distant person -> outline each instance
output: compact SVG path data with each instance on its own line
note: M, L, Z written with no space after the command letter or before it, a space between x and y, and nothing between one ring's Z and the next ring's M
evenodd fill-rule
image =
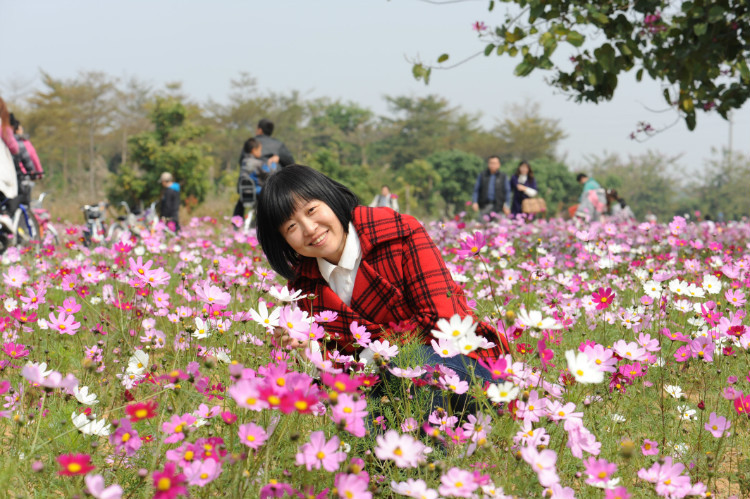
M244 157L240 167L240 173L238 181L238 191L241 194L240 189L243 179L252 179L256 186L256 193L259 193L261 188L265 185L267 178L278 169L278 165L279 157L275 155L270 157L265 163L262 159L263 146L257 138L250 138L245 143L243 147L243 153ZM233 216L237 216L244 217L244 205L241 195L233 212Z
M505 215L510 215L510 209L511 193L509 180L505 174L500 171L501 163L499 156L490 156L487 161L487 169L480 173L477 178L473 192L472 199L472 207L475 212L478 212L477 221L484 221L484 216L494 212L499 214L501 210Z
M510 184L512 195L511 210L511 214L515 216L523 213L522 206L524 200L537 196L537 183L531 167L527 161L521 161L519 164L515 173L510 180Z
M19 155L21 162L21 173L41 178L44 173L41 163L38 157L37 153L28 136L24 134L24 130L20 121L11 112L10 117L10 123L14 133L14 137L19 145Z
M597 181L584 173L579 173L576 178L579 184L583 186L579 201L578 207L575 216L590 222L598 221L601 214L605 212L607 207L606 200L606 194Z
M257 126L255 139L259 141L262 146L262 155L260 159L266 163L272 156L278 156L278 162L281 168L294 164L294 159L291 153L283 142L271 137L275 128L273 122L265 118L259 121ZM240 166L246 155L244 147L239 160Z
M167 171L161 174L159 181L163 188L162 196L159 205L160 207L159 212L161 217L167 221L167 223L172 222L174 225L174 231L177 232L180 230L179 218L180 196L180 185L174 181L173 175Z
M4 197L3 201L17 198L18 194L18 185L15 165L13 156L18 154L20 150L17 142L14 136L10 121L10 114L3 99L0 97L0 192ZM5 202L4 210L6 215L8 213L12 214L15 209L12 210Z
M616 221L630 221L635 220L635 216L631 209L627 204L624 199L621 198L616 189L611 189L605 192L606 194L609 215Z
M391 193L388 185L382 185L380 194L376 195L372 201L369 205L369 207L389 207L395 211L399 211L399 207L398 203L397 196Z

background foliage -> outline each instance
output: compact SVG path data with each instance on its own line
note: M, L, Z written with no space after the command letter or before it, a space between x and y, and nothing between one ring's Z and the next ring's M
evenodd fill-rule
M519 103L505 110L492 127L482 127L481 116L462 111L440 96L385 96L389 112L382 117L356 103L326 98L306 99L297 92L280 93L258 89L255 79L244 73L231 82L226 102L197 102L183 92L179 82L158 89L138 79L123 80L98 72L82 72L72 79L59 79L42 71L42 86L22 99L9 103L35 144L48 175L39 187L67 205L93 203L106 195L110 200L149 203L159 198L160 188L156 180L162 171L172 171L183 188L183 201L191 207L209 200L214 211L230 213L234 200L240 147L254 133L257 121L265 116L277 123L274 136L284 141L299 162L310 165L350 186L366 205L385 183L398 194L402 210L423 218L436 218L460 212L471 196L472 187L488 156L500 155L505 173L513 173L520 159L530 161L552 214L560 212L576 201L580 190L574 176L580 169L596 175L604 187L617 188L639 217L651 212L663 219L696 210L729 219L745 216L750 208L740 186L750 183L750 164L745 156L717 153L707 163L705 173L687 178L679 170L678 158L667 158L655 152L636 157L618 158L604 153L573 169L557 151L559 143L566 135L564 123L544 116L544 110L535 102Z

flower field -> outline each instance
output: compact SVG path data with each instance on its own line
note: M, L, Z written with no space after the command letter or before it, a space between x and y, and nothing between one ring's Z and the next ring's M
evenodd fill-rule
M171 498L175 497L414 498L533 498L750 497L750 386L748 292L750 285L750 223L691 222L678 217L668 224L594 224L583 228L564 220L503 221L484 228L457 220L427 226L478 318L492 325L511 342L511 354L487 364L493 383L465 382L447 367L423 365L415 333L394 324L380 335L351 324L352 339L362 355L356 358L323 349L288 350L275 346L270 331L281 326L293 337L325 344L327 312L309 317L296 305L307 298L287 289L268 266L253 233L246 234L226 220L194 218L176 239L158 230L88 248L82 243L80 226L61 227L63 245L8 250L3 257L0 375L2 450L0 457L0 489L12 497ZM453 357L489 345L474 334L472 320L441 320L432 341L438 356ZM466 396L467 405L444 403L448 394Z

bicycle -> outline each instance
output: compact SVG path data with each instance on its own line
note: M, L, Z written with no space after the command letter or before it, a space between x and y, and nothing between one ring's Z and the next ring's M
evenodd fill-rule
M81 208L84 214L85 224L83 231L84 245L88 247L94 244L100 244L106 239L106 225L104 222L104 211L109 204L102 202L94 205L85 205Z
M13 244L26 247L31 245L38 246L41 244L41 231L39 222L34 213L29 207L30 201L30 196L34 183L31 179L31 175L23 175L20 180L18 194L19 202L13 213L9 230L9 235L6 231L9 229L4 229L5 233L3 239L0 243L4 252L12 239ZM7 209L11 200L6 199L2 201L2 206Z
M47 241L47 234L49 234L54 245L59 245L60 241L58 232L51 222L51 216L48 210L43 207L43 201L49 195L45 192L42 192L37 199L31 202L31 209L39 224L40 228L40 234L43 241Z
M253 227L253 220L257 199L260 189L255 179L251 177L246 177L242 176L239 181L239 188L240 200L242 203L246 213L243 223L243 231L247 233L251 227Z

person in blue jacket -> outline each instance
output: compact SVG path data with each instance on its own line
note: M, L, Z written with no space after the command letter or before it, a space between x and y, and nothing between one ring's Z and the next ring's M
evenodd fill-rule
M163 188L162 195L159 206L159 212L161 217L173 222L175 227L175 233L180 230L179 218L180 196L180 187L179 183L175 182L172 174L168 172L163 172L160 177L160 182Z

